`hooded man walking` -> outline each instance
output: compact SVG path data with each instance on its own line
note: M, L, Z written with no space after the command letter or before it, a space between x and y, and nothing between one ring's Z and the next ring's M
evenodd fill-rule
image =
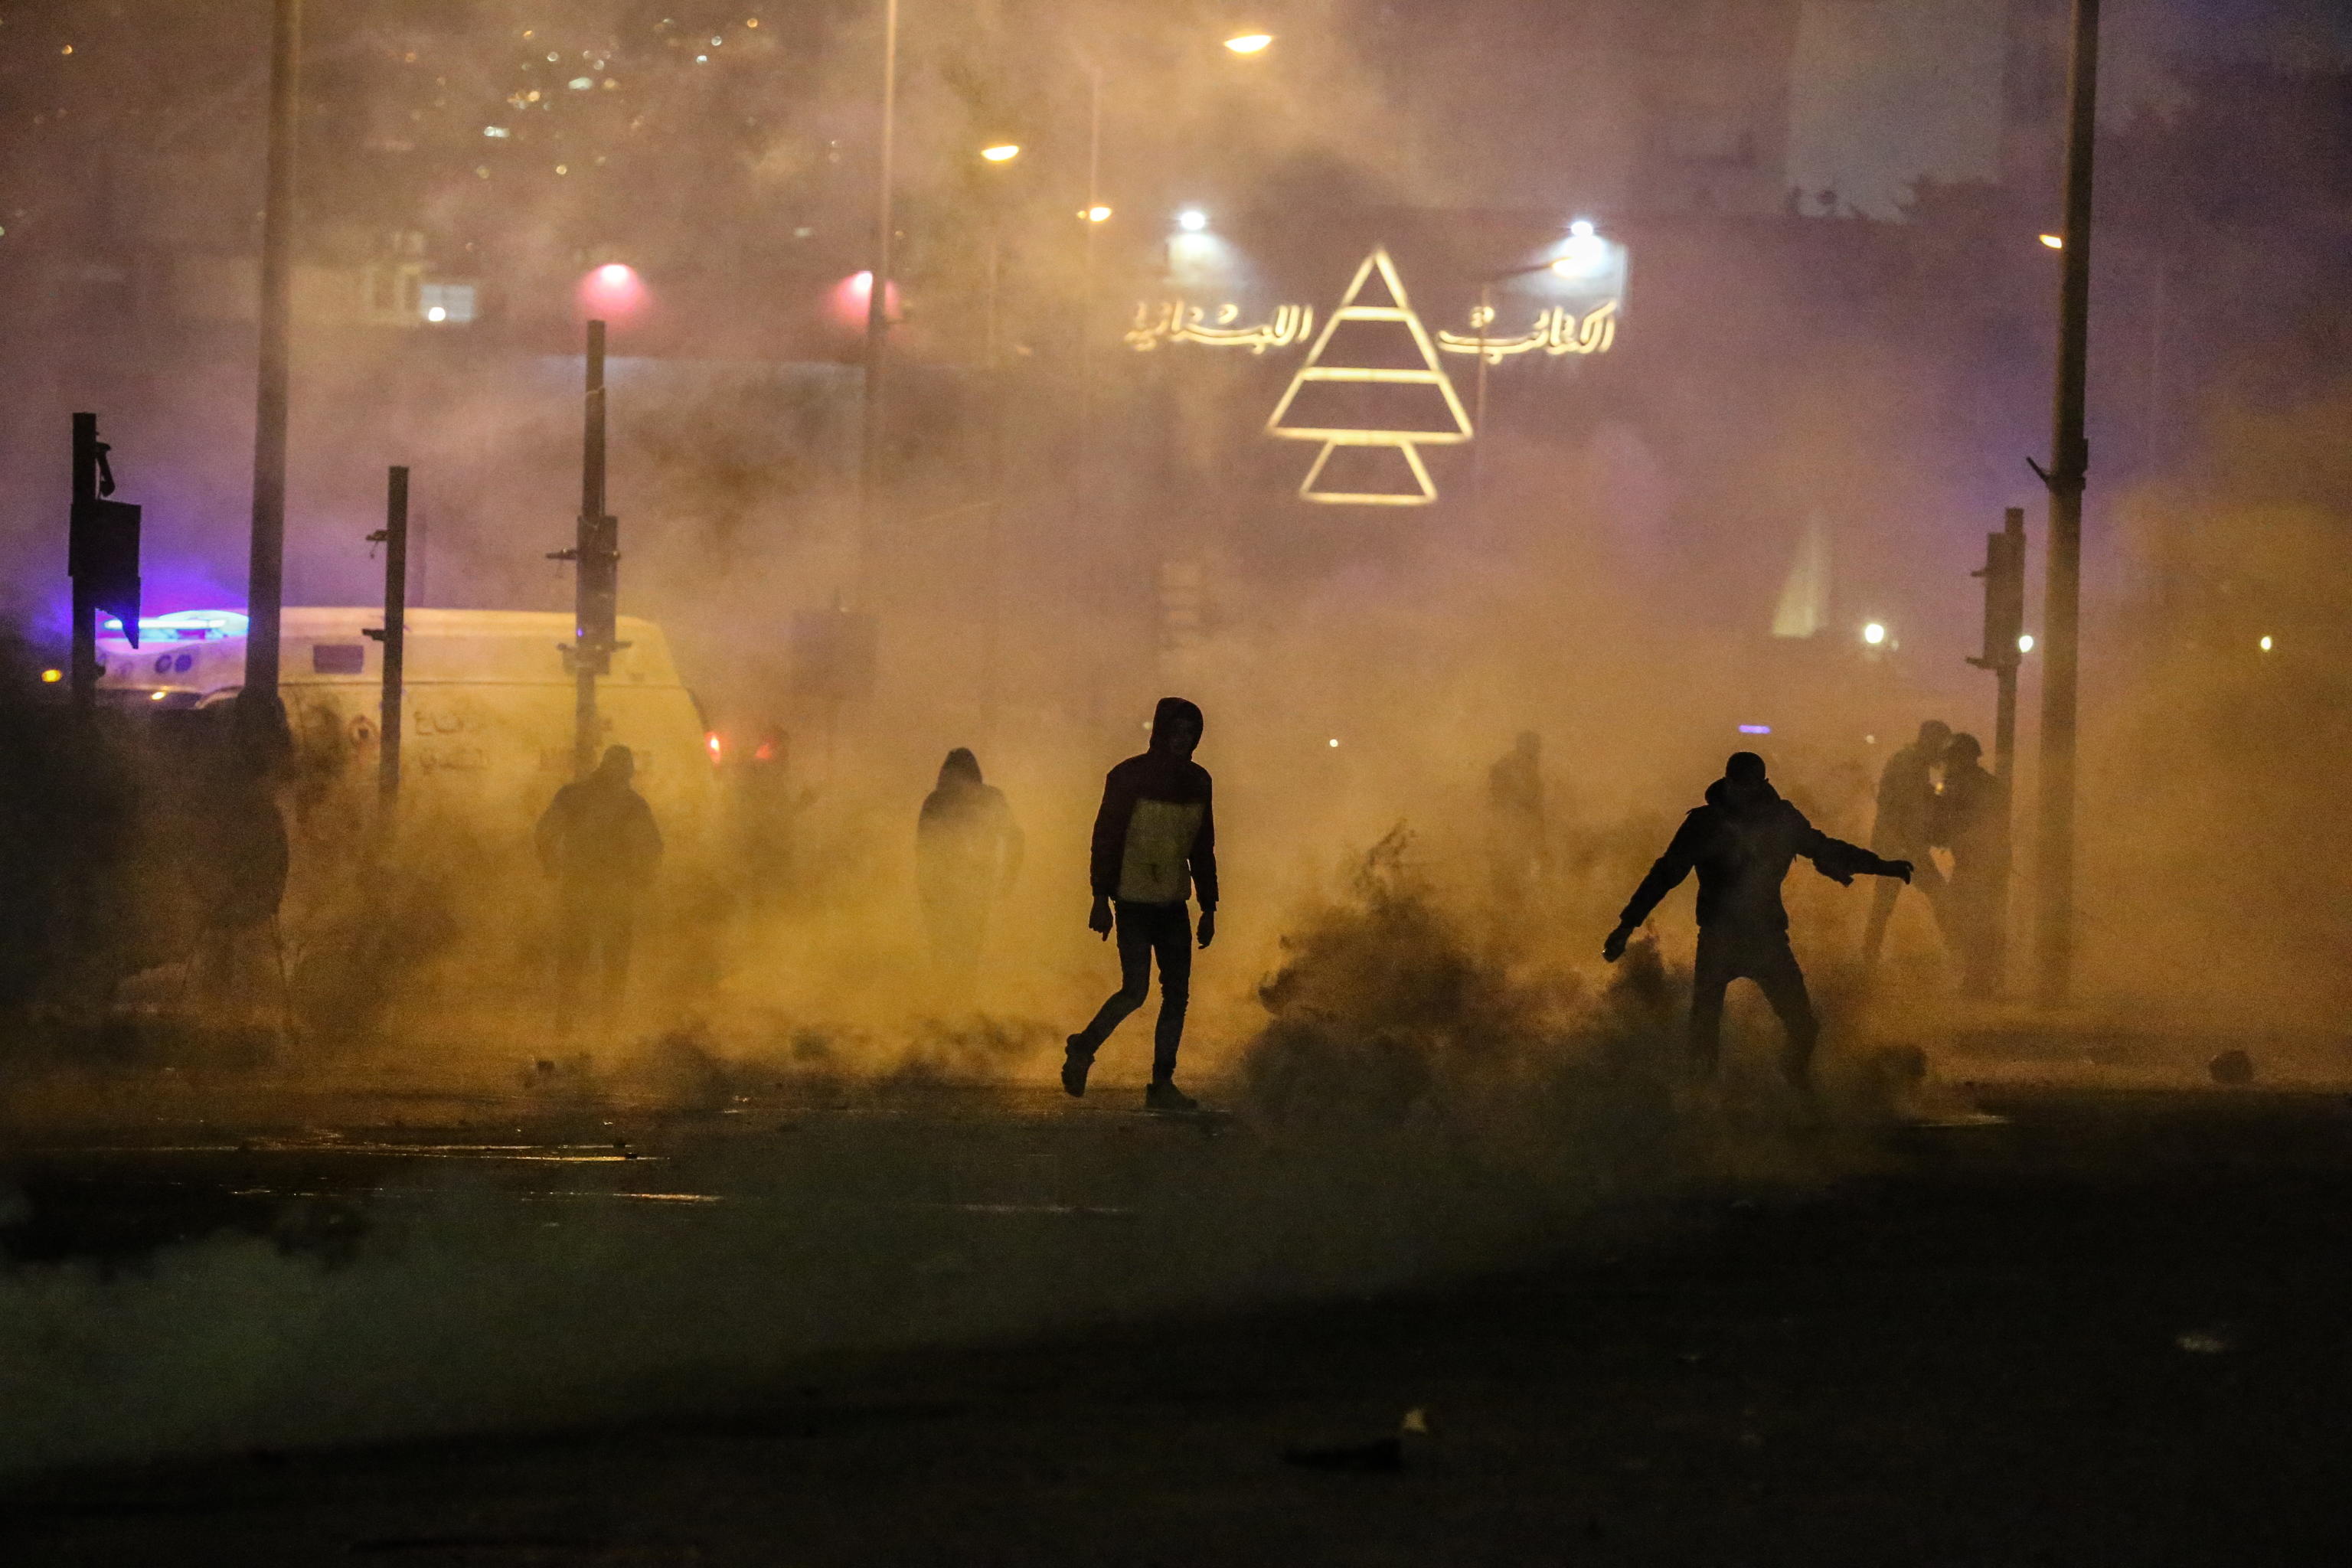
M1100 1046L1148 998L1151 964L1158 960L1161 995L1147 1110L1182 1111L1199 1108L1173 1081L1187 1005L1194 931L1187 896L1197 891L1201 910L1196 940L1202 950L1213 942L1218 890L1210 774L1191 759L1204 731L1202 710L1190 700L1170 697L1157 704L1148 752L1118 763L1108 775L1092 837L1090 930L1107 938L1116 930L1123 984L1083 1030L1068 1037L1061 1080L1069 1095L1083 1096L1090 1067Z
M1787 1033L1781 1069L1793 1088L1808 1089L1811 1059L1819 1031L1801 968L1790 947L1780 887L1796 857L1811 858L1820 872L1844 886L1861 873L1909 880L1915 868L1909 860L1885 860L1871 851L1822 834L1771 786L1762 757L1744 751L1728 758L1724 777L1707 787L1705 805L1692 811L1634 893L1604 945L1603 959L1614 963L1661 900L1696 869L1699 884L1696 912L1700 929L1688 1035L1690 1064L1695 1077L1711 1076L1718 1055L1726 991L1731 980L1746 977L1759 984Z

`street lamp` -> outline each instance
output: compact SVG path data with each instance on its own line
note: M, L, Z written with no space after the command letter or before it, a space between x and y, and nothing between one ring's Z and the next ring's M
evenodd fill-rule
M1861 637L1864 644L1874 647L1883 646L1887 640L1887 628L1881 622L1872 621L1864 625L1861 632Z
M1099 224L1109 219L1112 215L1112 208L1106 204L1097 203L1081 210L1077 216L1090 224Z
M1180 228L1188 233L1201 233L1208 227L1209 219L1205 213L1196 208L1187 208L1179 213L1177 220Z
M1224 40L1224 47L1237 55L1251 56L1263 52L1275 41L1273 35L1260 31L1250 31L1234 35Z
M1003 142L988 146L980 150L980 156L988 162L998 164L1008 163L1018 157L1024 149L1017 143Z

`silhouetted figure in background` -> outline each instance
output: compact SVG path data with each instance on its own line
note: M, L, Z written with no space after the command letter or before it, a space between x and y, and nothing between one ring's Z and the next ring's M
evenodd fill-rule
M1760 756L1744 751L1728 758L1724 777L1707 787L1705 805L1693 810L1636 890L1604 945L1603 957L1613 963L1661 900L1696 869L1698 879L1697 918L1700 928L1689 1026L1689 1062L1696 1076L1711 1075L1718 1056L1725 994L1730 982L1743 976L1758 983L1787 1033L1781 1071L1793 1087L1806 1089L1818 1027L1802 973L1790 944L1780 888L1794 858L1802 856L1843 886L1860 873L1909 880L1915 868L1822 834L1773 788Z
M1090 930L1108 938L1116 925L1122 984L1083 1031L1068 1037L1062 1080L1067 1093L1082 1097L1095 1054L1118 1026L1147 1000L1153 959L1158 961L1161 998L1147 1109L1194 1110L1198 1104L1176 1088L1173 1078L1188 1000L1193 932L1187 896L1196 890L1201 907L1197 941L1202 950L1212 944L1218 892L1210 773L1191 760L1204 730L1199 707L1181 698L1162 698L1156 708L1148 752L1118 763L1108 775L1092 837Z
M199 837L187 862L188 883L199 926L188 977L200 1001L234 1002L248 994L244 980L265 960L258 944L267 942L275 956L278 987L289 1013L283 949L277 923L290 868L289 840L269 776L240 756L212 767L200 798Z
M1907 860L1915 866L1916 884L1934 905L1941 890L1941 878L1929 853L1936 795L1933 772L1941 762L1952 732L1943 721L1932 720L1922 722L1916 741L1891 755L1880 776L1871 847L1876 854ZM1890 881L1875 889L1863 942L1862 957L1865 969L1876 965L1900 889Z
M2010 854L2011 804L2008 784L1980 765L1982 745L1971 733L1953 735L1945 752L1943 789L1936 798L1931 841L1952 851L1953 868L1937 909L1948 946L1961 962L1963 994L1976 998L1994 997L2000 990Z
M630 965L636 906L650 884L662 852L662 840L650 808L632 786L635 762L627 746L609 746L594 773L561 788L535 827L535 845L541 868L559 885L556 1026L559 1035L571 1035L588 972L593 966L598 973L597 1014L600 1031L609 1034L619 1018Z
M985 784L974 752L959 747L947 754L934 789L921 805L917 830L918 881L935 969L949 996L960 1003L969 1001L974 991L992 904L1009 891L1021 868L1025 842L1002 792Z
M1488 856L1497 905L1506 911L1523 910L1547 874L1549 863L1545 785L1541 769L1541 737L1534 731L1520 733L1514 750L1490 767L1487 784Z

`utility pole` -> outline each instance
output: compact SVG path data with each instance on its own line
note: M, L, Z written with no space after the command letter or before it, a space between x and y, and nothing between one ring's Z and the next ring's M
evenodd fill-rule
M266 698L274 709L280 671L280 612L282 605L291 295L291 249L299 117L300 0L275 0L271 62L267 186L260 271L259 345L247 606L248 626L245 690Z
M2074 933L2074 819L2077 741L2081 523L2088 463L2084 416L2099 0L2073 0L2067 153L2064 174L2060 331L2054 398L2053 468L2041 473L2050 494L2045 605L2036 925L2037 994L2045 1006L2063 1004L2070 992Z
M72 438L68 554L73 620L69 662L73 710L85 722L94 713L97 686L101 675L96 650L97 616L110 610L121 622L126 637L134 649L139 642L141 508L108 500L116 488L108 458L110 447L98 439L98 416L93 413L75 413L71 417Z
M387 826L400 788L404 668L404 616L406 605L409 470L405 466L389 468L385 528L367 537L385 545L384 625L366 634L382 643L382 690L379 726L379 795Z
M2012 778L2019 672L2022 651L2025 538L2022 508L2006 509L2003 531L1987 535L1987 564L1973 574L1985 582L1982 649L1969 664L1994 672L1998 682L1994 752L1996 774L2005 784Z
M575 679L575 734L573 754L575 776L585 777L596 765L600 731L595 682L598 677L609 672L612 654L624 646L617 641L617 520L605 512L606 410L604 373L606 323L599 320L587 322L582 505L573 549L551 553L548 559L572 562L575 567L575 636L567 654Z
M886 0L879 161L877 189L877 234L869 285L864 351L856 535L852 578L857 598L863 603L867 554L878 506L877 492L883 440L885 362L887 357L887 303L895 225L893 202L896 79L898 0Z

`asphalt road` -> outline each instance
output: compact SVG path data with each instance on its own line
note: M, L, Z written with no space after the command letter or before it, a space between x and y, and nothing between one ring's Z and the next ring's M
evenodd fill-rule
M2352 1104L2336 1093L2056 1093L2011 1086L1958 1125L1753 1132L1703 1172L1532 1195L1414 1155L1420 1134L1346 1160L1237 1122L1169 1122L1030 1091L928 1090L674 1115L506 1100L303 1130L302 1106L232 1129L147 1121L14 1148L5 1302L11 1441L0 1559L12 1563L2311 1563L2341 1561L2347 1540Z

